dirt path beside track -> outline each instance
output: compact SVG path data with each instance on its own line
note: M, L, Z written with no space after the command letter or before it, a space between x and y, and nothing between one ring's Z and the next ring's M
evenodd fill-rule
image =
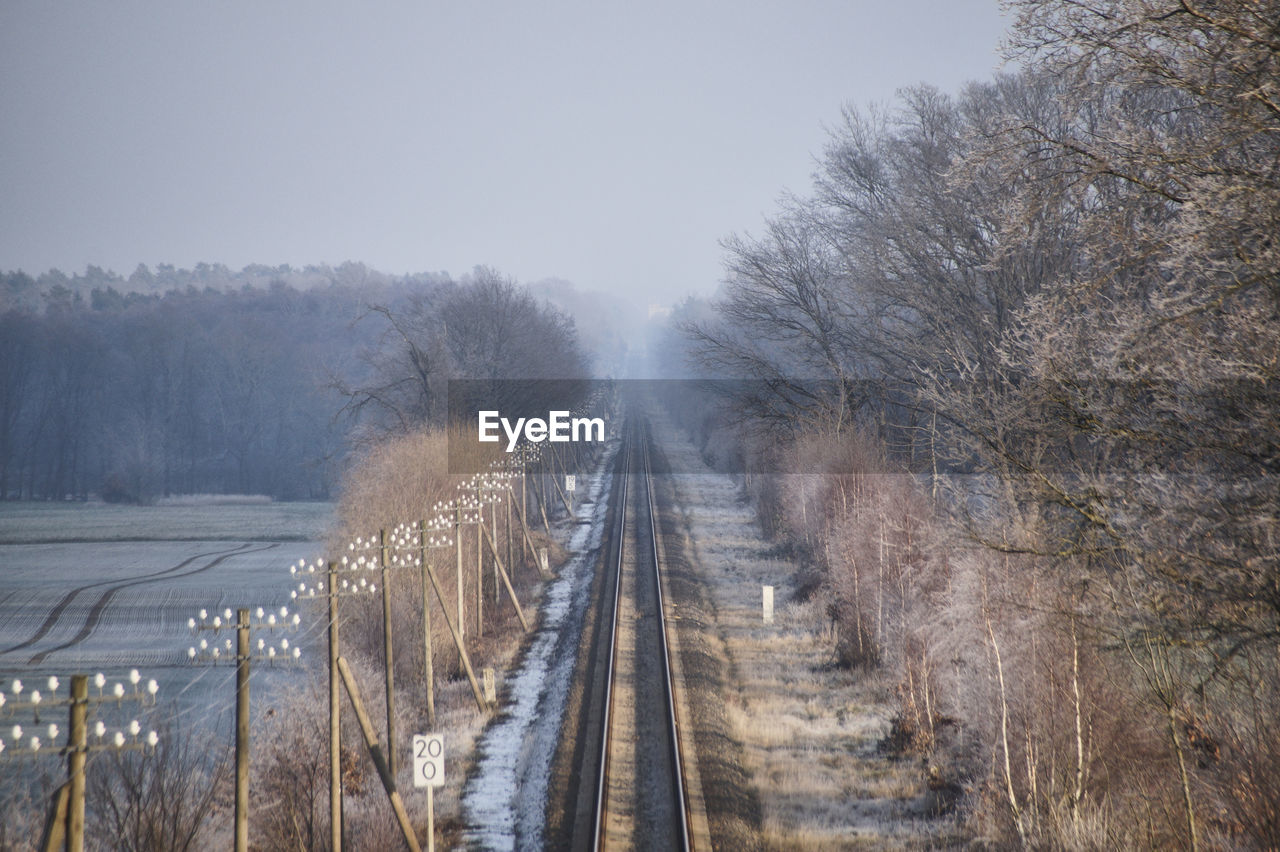
M682 659L714 847L728 849L822 850L884 848L936 848L956 845L952 823L928 816L929 796L915 762L890 758L878 750L892 717L892 687L879 677L837 668L825 601L818 595L805 601L796 600L797 566L774 556L734 478L705 470L693 447L659 417L653 417L654 431L672 475L658 477L658 488L669 490L678 509L663 520L668 551L665 569L679 631ZM775 623L762 623L762 585L775 586Z

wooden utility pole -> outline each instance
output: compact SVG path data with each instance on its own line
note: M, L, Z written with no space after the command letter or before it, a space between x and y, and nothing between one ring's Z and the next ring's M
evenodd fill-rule
M236 701L235 755L236 779L234 810L235 830L235 852L248 852L248 796L249 774L249 684L250 642L249 609L242 608L237 611Z
M477 511L476 556L476 634L478 640L483 634L483 542L482 538L484 527L482 507Z
M419 537L419 554L421 574L421 599L423 616L424 672L426 684L426 703L429 727L434 730L436 725L431 629L429 582L427 563L426 531L427 527L425 520L420 520L418 525Z
M395 718L394 678L389 567L387 555L386 529L379 529L379 554L381 573L385 675L385 696L387 727L387 762L393 778L397 771L397 764L395 744L396 735Z
M462 508L460 504L455 506L454 536L456 559L456 575L457 585L456 589L457 613L456 625L460 636L465 636L464 602L463 547L461 532L462 524Z
M88 675L81 674L71 676L71 692L68 767L68 779L69 797L67 819L66 841L68 852L83 852L85 824L85 770L87 742Z
M340 654L339 643L338 598L336 587L337 563L329 561L327 566L329 671L330 805L330 847L333 852L342 852L342 817L340 701L341 688L337 662Z
M424 566L433 589L441 605L445 621L457 648L463 666L479 708L483 713L487 708L466 651L463 636L453 623L449 616L446 600L435 574L427 562L423 562Z
M395 786L394 778L378 744L376 734L363 705L358 688L345 659L338 657L338 668L358 721L369 752L393 809L398 824L406 842L412 852L420 852L420 847L410 823L401 798Z
M490 501L491 509L491 525L492 529L491 536L496 542L498 529L498 512L497 499ZM494 602L495 612L500 600L501 590L499 586L497 562L495 558L493 576L494 596Z
M524 546L523 557L525 561L528 561L531 555L536 556L537 550L531 539L524 509L517 507L518 519L520 523Z
M545 474L540 472L538 476L538 482L536 494L538 498L539 508L542 519L544 523L544 529L549 535L550 529L546 506L546 499Z
M528 515L527 510L527 490L526 486L527 462L522 464L521 475L521 495L520 516L522 527L524 533L523 558L526 562L530 557L531 553L529 539L527 519Z
M57 789L53 795L42 832L41 840L38 847L42 852L57 852L65 848L69 818L69 784L64 782Z
M558 452L553 452L552 456L553 460L552 468L551 481L553 487L556 494L560 499L565 508L567 515L572 516L572 507L570 502L559 482L559 477L567 473L567 468L563 463L557 467L556 463L561 461L558 456Z
M508 478L508 484L504 492L506 547L506 559L507 565L511 567L513 574L515 570L513 559L512 530L512 513L511 509L512 501L512 496Z
M519 620L525 632L529 632L530 627L525 617L507 573L498 555L496 542L491 536L488 541L495 564L495 568L499 573L516 611ZM489 535L485 529L485 536Z

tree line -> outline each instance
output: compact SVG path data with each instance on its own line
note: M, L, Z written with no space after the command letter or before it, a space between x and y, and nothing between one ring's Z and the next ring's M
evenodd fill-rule
M1141 0L1017 1L1007 49L1020 68L950 95L924 85L903 90L892 109L846 109L820 161L812 193L789 199L760 235L726 240L727 281L714 303L681 308L685 351L701 374L758 379L725 407L749 455L787 454L797 469L841 472L819 483L784 477L758 489L763 516L817 565L836 594L843 657L851 664L887 667L901 682L900 741L922 749L938 786L953 788L972 825L1001 842L1072 847L1247 845L1272 848L1280 841L1277 730L1280 706L1280 420L1280 89L1280 8L1274 2Z
M127 279L90 267L82 277L51 272L36 278L14 271L0 278L0 499L102 499L141 502L173 494L206 493L267 494L279 499L329 499L353 448L357 451L375 436L444 420L443 390L451 378L583 376L589 367L572 318L512 280L482 267L456 281L443 272L392 278L356 264L300 270L252 266L238 273L204 263L194 270L140 268Z

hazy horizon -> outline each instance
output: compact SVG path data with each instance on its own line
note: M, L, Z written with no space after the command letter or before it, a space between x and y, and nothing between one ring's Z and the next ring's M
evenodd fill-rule
M267 6L175 7L141 3L49 5L21 0L0 9L0 103L8 120L0 131L0 188L7 202L0 216L0 269L75 273L92 264L127 276L137 265L333 265L354 260L391 275L444 270L457 277L481 263L528 283L559 277L578 287L664 304L714 289L721 276L720 238L759 229L784 192L806 193L811 171L843 104L888 103L897 89L924 81L949 91L995 71L1004 23L995 2L866 4L823 2L783 7L723 3L609 8L582 3L448 7L402 4L365 8L283 2Z

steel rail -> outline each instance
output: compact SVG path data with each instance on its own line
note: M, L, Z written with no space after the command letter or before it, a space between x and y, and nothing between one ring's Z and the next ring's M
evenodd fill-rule
M592 830L592 846L596 849L602 849L604 840L607 786L611 732L613 688L617 651L618 615L621 590L627 503L630 473L631 436L628 432L621 449L622 457L621 496L617 506L614 527L614 541L616 545L616 555L614 561L614 592L611 611L608 664L606 670L598 780Z
M648 505L654 572L653 577L657 593L658 626L663 665L665 691L666 695L676 802L681 842L680 849L687 850L691 848L689 832L685 781L681 757L680 731L677 718L670 652L667 639L667 628L659 559L657 526L652 484L652 474L647 437L642 434L641 447L643 459L644 480Z

